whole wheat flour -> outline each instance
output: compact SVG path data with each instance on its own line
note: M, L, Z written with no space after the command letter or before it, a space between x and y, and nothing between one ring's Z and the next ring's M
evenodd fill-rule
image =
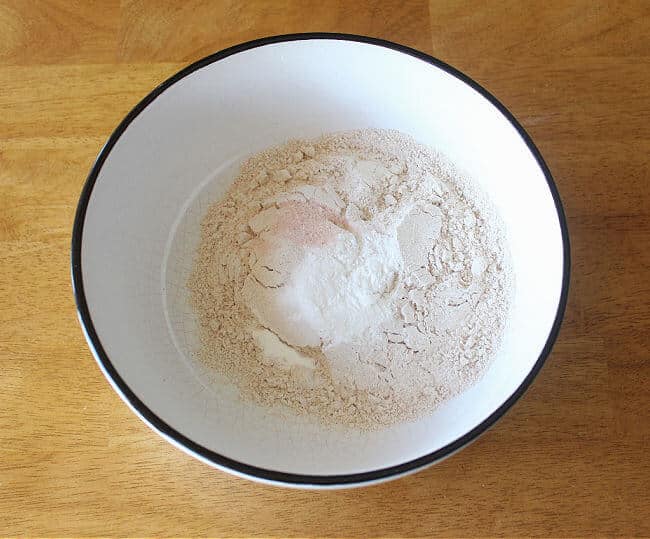
M499 344L507 316L512 281L504 251L504 238L500 222L483 195L438 153L393 130L362 130L328 135L312 141L293 141L253 156L245 162L227 195L212 205L202 221L201 241L188 287L200 324L201 347L197 360L236 383L244 396L261 404L309 414L325 422L369 429L417 418L475 383L482 376Z

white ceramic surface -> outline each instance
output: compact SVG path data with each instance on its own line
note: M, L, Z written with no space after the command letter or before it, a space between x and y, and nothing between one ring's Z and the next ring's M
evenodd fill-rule
M99 158L82 198L73 243L73 277L83 325L95 354L114 387L141 417L172 441L207 462L257 479L302 484L359 484L408 472L447 455L472 439L496 419L524 388L552 344L565 299L568 263L561 211L538 159L520 131L488 98L452 73L424 59L381 44L314 36L310 39L258 42L212 58L144 101L119 128ZM283 422L263 409L239 401L229 384L210 385L188 358L197 338L192 314L187 304L185 286L199 232L198 224L206 207L228 187L242 158L257 150L293 138L364 127L395 128L443 151L486 189L507 225L516 281L514 306L502 348L482 381L426 418L373 434L325 429L303 418Z

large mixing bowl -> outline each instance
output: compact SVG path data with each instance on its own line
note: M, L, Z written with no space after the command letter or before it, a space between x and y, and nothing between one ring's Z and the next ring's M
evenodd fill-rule
M523 128L495 98L468 77L440 61L411 49L371 38L334 34L304 34L266 38L229 48L189 66L152 91L117 127L98 157L81 195L73 234L72 271L79 316L94 355L111 385L143 421L173 444L208 464L249 478L286 485L320 487L360 485L400 476L439 461L471 442L499 419L525 391L543 364L557 335L567 296L569 265L567 227L556 188L543 160ZM441 150L488 193L506 225L516 284L511 314L500 350L481 381L425 418L372 433L326 428L305 418L281 419L262 408L240 401L228 381L211 383L190 357L197 344L196 321L187 302L186 282L199 236L199 224L206 207L224 192L246 155L292 138L366 127L397 129Z

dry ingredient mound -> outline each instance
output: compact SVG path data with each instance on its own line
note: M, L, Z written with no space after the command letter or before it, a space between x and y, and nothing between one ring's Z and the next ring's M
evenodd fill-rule
M440 154L397 131L368 129L327 135L314 140L296 140L248 158L227 195L209 208L202 222L201 241L188 285L192 304L198 316L201 346L196 359L238 385L243 396L260 404L314 416L325 423L371 429L422 416L475 383L482 376L498 346L507 316L512 280L505 257L502 225L484 196Z

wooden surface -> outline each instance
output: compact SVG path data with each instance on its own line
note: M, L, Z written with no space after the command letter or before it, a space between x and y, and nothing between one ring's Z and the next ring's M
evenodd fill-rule
M0 1L0 435L0 535L125 535L332 536L516 535L537 536L650 535L649 379L650 287L650 2L523 2L518 0L482 3L406 1L184 1ZM69 276L70 233L77 199L87 173L107 136L129 109L154 86L192 60L241 41L270 34L315 30L354 32L392 39L431 53L468 73L500 98L532 135L555 177L569 219L573 257L572 287L565 324L551 357L530 390L506 417L476 443L436 467L394 482L356 491L300 492L262 486L215 471L171 447L136 418L109 387L90 355L76 318Z

